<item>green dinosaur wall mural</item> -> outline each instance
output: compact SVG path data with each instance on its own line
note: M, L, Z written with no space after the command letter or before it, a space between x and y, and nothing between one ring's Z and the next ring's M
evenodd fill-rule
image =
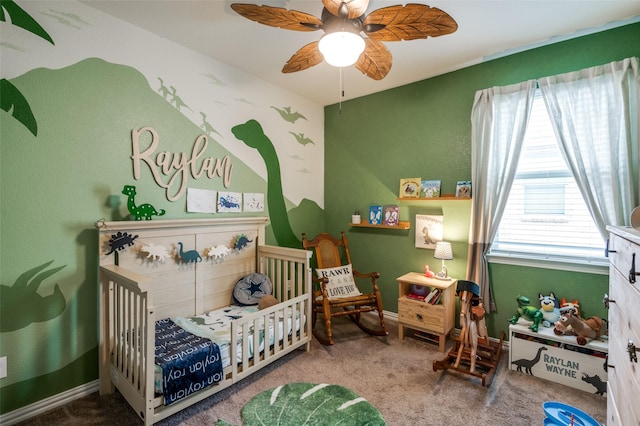
M0 98L0 108L9 113L18 121L24 125L34 136L38 134L38 128L37 123L27 99L23 96L19 89L15 87L12 83L4 78L0 80L0 92L2 95ZM25 11L21 8L12 0L0 0L0 21L7 22L8 19L13 25L24 29L36 35L53 44L55 44L52 38L42 26Z
M269 216L275 237L279 245L291 247L300 247L301 241L296 236L291 227L287 214L287 210L283 196L280 164L274 147L268 136L266 136L262 127L256 120L249 120L246 123L232 127L232 132L239 140L243 141L246 145L256 149L260 154L266 164L268 175L267 180L268 186L267 195L267 199L269 207Z
M201 218L237 215L271 216L265 235L268 245L287 239L296 246L294 235L322 229L322 180L308 170L323 160L323 108L189 50L170 45L161 38L114 19L81 2L69 1L56 3L31 1L20 4L29 16L38 16L56 44L37 42L30 31L14 31L0 45L5 80L1 87L3 107L11 87L17 88L37 118L37 133L12 116L22 109L10 105L0 113L0 240L2 244L0 294L0 356L7 357L8 376L0 381L0 424L5 414L32 410L30 404L50 405L49 396L58 401L62 393L89 390L97 375L98 328L97 243L94 222L101 220L130 220L128 194L121 194L126 185L136 186L136 208L143 202L165 210L165 214L152 220ZM265 211L252 213L186 213L186 196L168 201L165 190L155 181L151 171L169 157L194 159L185 169L189 188L265 195ZM257 120L268 136L275 161L235 138L230 129L250 118ZM132 157L132 132L152 126L163 139L134 177ZM199 173L206 162L228 157L233 164L233 178L225 189L224 180ZM281 118L270 105L290 105L295 110L304 111L306 119L291 123ZM208 141L201 157L193 156L194 141L205 134ZM303 133L315 142L302 147L292 139L291 131ZM276 199L269 198L271 175L279 176ZM145 150L150 142L147 135L140 135L140 151ZM72 17L83 25L65 25L61 17ZM281 229L288 230L283 240Z
M46 270L45 269L55 261L52 260L27 271L20 275L12 286L0 285L0 332L8 332L18 330L34 322L41 322L53 319L60 315L66 307L66 300L58 284L55 284L53 293L47 296L40 296L38 290L43 281L63 269L66 265Z

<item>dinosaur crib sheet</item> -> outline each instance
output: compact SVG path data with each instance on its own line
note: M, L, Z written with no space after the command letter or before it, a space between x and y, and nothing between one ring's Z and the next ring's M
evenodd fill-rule
M259 308L254 305L249 306L232 305L213 311L206 314L187 318L183 317L172 318L173 322L191 334L212 340L219 348L222 367L225 368L231 365L231 335L230 330L232 321L257 312ZM279 315L271 314L268 323L270 340L269 345L274 345L275 326L277 322L279 336L286 336L294 330L298 331L304 326L306 319L303 315L296 314L295 319L288 308L284 315L278 311ZM155 377L156 393L163 393L162 382L162 371L156 364ZM261 317L258 325L260 334L258 352L264 350L264 322ZM243 336L239 331L236 352L236 362L242 362L242 346ZM253 338L254 331L252 327L246 337L248 339L249 357L253 356L254 351Z

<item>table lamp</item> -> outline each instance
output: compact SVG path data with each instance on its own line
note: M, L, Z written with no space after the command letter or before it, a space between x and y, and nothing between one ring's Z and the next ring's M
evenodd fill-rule
M442 260L442 271L436 274L436 278L448 280L449 278L447 269L445 265L445 260L452 260L453 258L452 250L450 242L437 242L436 247L434 253L434 258Z

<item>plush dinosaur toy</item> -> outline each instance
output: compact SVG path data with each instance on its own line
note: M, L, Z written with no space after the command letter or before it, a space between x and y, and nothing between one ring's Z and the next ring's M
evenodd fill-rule
M509 321L510 323L515 324L517 323L519 318L522 317L527 320L534 322L529 327L532 331L537 332L540 324L543 320L543 313L538 309L530 305L530 301L528 297L520 295L516 299L518 304L518 308L516 312L513 317Z

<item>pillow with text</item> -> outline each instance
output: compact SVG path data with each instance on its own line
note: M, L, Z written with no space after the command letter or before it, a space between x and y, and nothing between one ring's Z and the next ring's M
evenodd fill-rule
M331 268L317 269L316 272L319 278L328 277L327 290L329 300L333 299L358 296L362 294L355 285L352 269L352 264Z

